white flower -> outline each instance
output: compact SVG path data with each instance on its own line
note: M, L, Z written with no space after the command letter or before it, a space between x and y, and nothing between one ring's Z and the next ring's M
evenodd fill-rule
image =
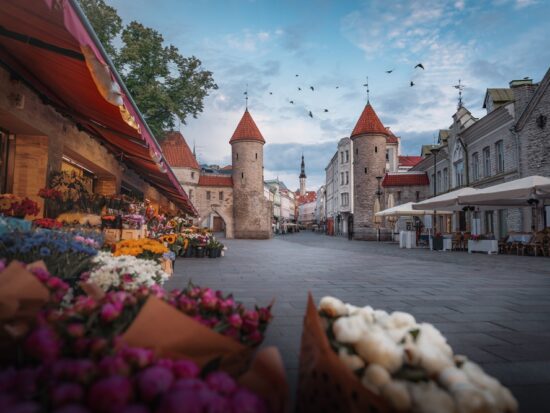
M399 380L393 380L384 385L381 390L381 395L398 411L409 411L411 406L411 398L409 394L408 390L404 382Z
M391 337L389 337L381 327L375 325L370 327L368 333L364 334L362 338L355 344L355 348L358 354L362 357L369 363L377 363L385 368L391 373L395 372L401 367L403 360L403 347L395 343Z
M341 317L336 320L333 325L333 332L336 338L339 342L349 344L353 344L357 342L364 335L367 330L367 326L362 317L358 316L351 316L349 317Z
M159 264L151 260L140 259L133 256L120 256L116 257L109 253L101 252L92 260L96 266L91 273L88 281L96 284L106 292L110 289L119 287L127 291L133 291L142 286L150 287L156 284L161 285L169 278L168 274L164 272Z
M327 296L322 298L319 305L319 309L324 312L327 316L332 317L336 317L343 316L348 314L348 310L345 304L340 300L333 297Z
M358 356L354 354L350 354L350 352L346 348L342 347L339 350L338 355L340 359L348 368L354 371L363 368L365 364L363 360Z
M391 381L391 377L386 369L378 364L372 363L366 369L361 380L363 384L366 387L373 389L375 389L375 393L379 394L380 389L386 384Z
M413 411L425 413L455 413L456 411L455 403L452 397L445 391L439 387L433 382L420 382L418 383L409 383L408 388L412 399Z

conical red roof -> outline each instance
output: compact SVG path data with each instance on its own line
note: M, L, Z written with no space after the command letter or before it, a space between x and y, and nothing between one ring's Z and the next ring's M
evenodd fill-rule
M351 137L366 134L382 134L388 136L388 132L380 120L369 102L365 107L352 132Z
M189 168L200 169L197 161L181 133L177 131L167 132L165 139L161 144L161 148L169 165L172 167L185 167Z
M246 109L240 121L229 142L230 144L236 141L243 140L255 140L265 144L265 141L261 133L249 112L248 113L248 109Z

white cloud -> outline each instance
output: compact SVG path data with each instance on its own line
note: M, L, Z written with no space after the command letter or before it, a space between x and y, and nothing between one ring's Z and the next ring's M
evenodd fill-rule
M463 0L458 0L454 3L454 7L458 9L459 10L463 10L465 6L465 1Z
M515 5L515 7L519 9L522 8L530 6L535 4L538 3L538 0L516 0Z
M267 42L271 38L270 33L266 31L254 32L245 29L241 33L235 34L229 34L225 36L225 42L229 47L240 51L253 52L257 50L260 44Z

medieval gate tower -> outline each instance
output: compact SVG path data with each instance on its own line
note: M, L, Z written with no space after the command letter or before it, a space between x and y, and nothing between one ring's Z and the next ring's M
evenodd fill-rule
M374 218L375 206L378 198L380 210L384 199L377 193L379 183L376 177L383 177L385 173L386 161L386 140L388 133L368 101L351 135L353 143L354 209L354 239L365 240L377 240L377 230Z
M234 222L234 238L255 239L266 239L272 236L271 224L271 205L264 195L263 162L263 146L266 142L248 110L246 109L236 129L229 142L232 147L233 208Z

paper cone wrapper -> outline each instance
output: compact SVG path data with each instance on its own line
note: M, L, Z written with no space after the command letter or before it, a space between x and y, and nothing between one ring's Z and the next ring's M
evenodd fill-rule
M154 296L150 296L133 322L122 337L122 342L132 347L143 347L152 349L161 357L167 357L175 359L183 358L192 360L202 367L216 359L221 359L220 368L235 377L239 376L247 369L252 354L252 350L233 339L222 335L203 325L178 310L169 304Z
M299 369L299 376L296 411L305 413L322 411L360 413L388 413L393 412L382 398L365 388L357 377L338 357L330 345L311 294L309 294L302 336Z
M245 387L264 398L268 402L270 413L285 413L289 412L289 389L283 362L279 351L274 347L267 347L258 351L251 364L249 370L238 379L239 384Z

